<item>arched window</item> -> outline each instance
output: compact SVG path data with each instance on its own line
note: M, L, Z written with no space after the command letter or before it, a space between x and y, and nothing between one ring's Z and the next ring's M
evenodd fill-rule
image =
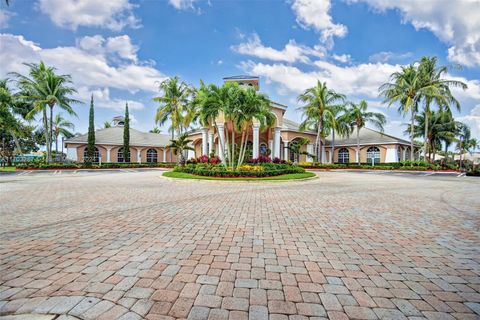
M349 163L349 152L347 148L341 148L338 152L338 162L341 163Z
M154 163L158 162L157 159L157 151L154 149L148 149L146 155L146 162L149 163Z
M369 147L367 150L367 163L369 164L376 163L374 164L380 163L380 151L378 147Z
M129 149L128 155L128 158L126 159L124 159L124 155L123 152L124 148L123 147L119 149L117 153L117 162L130 162L131 153Z
M88 159L87 152L88 147L84 149L84 153L83 158L84 158L84 162L99 162L99 151L97 147L94 147L94 154L92 159Z

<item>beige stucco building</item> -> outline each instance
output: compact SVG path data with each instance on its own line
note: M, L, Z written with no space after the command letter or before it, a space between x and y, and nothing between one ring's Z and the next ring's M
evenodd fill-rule
M275 158L300 162L312 162L313 158L302 154L298 159L288 147L303 137L311 142L302 147L303 151L313 155L316 132L299 130L299 124L284 117L287 106L271 101L270 105L275 117L275 123L270 128L261 128L257 122L253 121L250 125L247 140L253 158L265 155ZM409 159L411 142L367 128L362 128L359 135L360 139L360 163L391 163ZM146 133L134 129L130 129L130 162L162 162L177 161L166 146L170 141L170 136L162 134ZM231 136L232 124L221 116L215 120L215 126L199 128L191 131L189 135L194 150L188 152L188 158L214 154L222 158L222 146L226 141L226 135ZM113 127L96 131L96 159L105 162L124 162L123 155L123 117L115 117ZM336 137L334 150L330 136L322 140L322 163L342 163L357 162L356 155L356 135L348 137ZM65 141L65 145L68 151L67 156L70 160L83 161L87 144L87 133ZM223 78L225 82L237 82L242 86L253 87L259 90L259 77L243 76ZM240 145L241 135L239 132L236 136L236 143ZM413 151L418 154L418 148Z

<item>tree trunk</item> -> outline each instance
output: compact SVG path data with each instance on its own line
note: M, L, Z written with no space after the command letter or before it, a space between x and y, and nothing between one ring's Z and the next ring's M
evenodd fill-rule
M241 159L239 159L239 167L243 162L245 157L246 149L248 141L248 136L249 132L248 130L248 126L247 126L245 134L245 138L243 144L243 151L241 157Z
M331 148L330 163L332 163L333 165L334 160L334 156L335 140L335 131L333 128L332 133L332 137Z
M357 164L360 165L360 152L359 135L359 131L360 129L357 124L357 147L356 151L357 157Z
M431 143L428 138L427 140L428 134L428 124L429 110L429 106L430 102L427 100L426 102L424 116L424 123L425 121L424 130L424 153L426 157L426 154L429 143L430 145ZM429 154L428 162L431 162L430 156Z
M50 157L51 151L50 146L51 148L50 141L50 136L48 132L48 127L49 129L48 123L47 112L46 108L43 108L43 117L44 131L46 146L46 150L47 154L46 161L48 163L50 163Z
M50 161L52 161L53 157L52 158L52 153L53 135L53 105L50 105L50 118L49 125L50 143Z
M55 135L55 146L56 150L55 148L56 154L57 157L58 155L58 135Z
M316 146L317 150L316 151L317 158L317 162L322 163L321 137L322 128L323 124L321 120L318 125L316 140Z
M235 144L235 131L233 127L233 123L232 125L232 131L231 135L232 143L233 146L231 154L232 158L232 167L236 166L235 165L235 146L234 148Z
M415 111L413 106L412 105L411 125L410 132L411 136L410 147L411 148L410 153L410 161L414 161L414 123ZM413 163L410 165L413 166Z
M17 152L20 154L22 153L21 147L17 137L16 136L14 132L11 133L14 141ZM15 155L15 150L14 153Z

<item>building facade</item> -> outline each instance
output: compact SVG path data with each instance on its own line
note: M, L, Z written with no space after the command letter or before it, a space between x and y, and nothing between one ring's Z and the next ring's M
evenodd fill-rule
M253 121L249 126L248 134L246 138L248 147L251 151L251 157L267 156L297 162L313 162L314 158L304 154L297 155L292 152L290 147L302 139L307 139L309 143L301 147L301 152L313 154L316 137L316 132L308 131L300 131L299 124L284 117L287 106L271 101L270 105L275 117L275 123L269 128L260 128L259 122ZM130 128L130 159L123 159L123 117L115 117L111 128L100 129L96 131L94 162L173 162L178 160L166 146L170 143L170 136L164 134L146 133ZM359 132L360 156L360 163L392 163L410 159L410 142L381 132L366 128L361 128ZM234 129L232 123L219 116L215 121L214 126L200 128L190 131L189 136L194 150L188 152L187 158L196 158L203 155L217 155L223 157L222 145L226 143L226 136L231 137L231 133ZM356 137L336 137L334 142L331 136L322 140L322 163L357 163L356 152L357 142ZM65 141L68 159L83 162L85 158L88 137L85 133ZM252 87L259 91L259 77L245 76L225 77L224 82L237 82L241 86ZM241 132L235 132L237 146L241 141ZM418 156L418 146L413 152Z

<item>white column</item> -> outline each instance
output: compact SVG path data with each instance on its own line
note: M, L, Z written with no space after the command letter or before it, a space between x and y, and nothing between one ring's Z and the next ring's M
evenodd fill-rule
M313 154L313 144L308 144L307 147L307 151L309 154ZM307 156L307 162L313 162L313 158L309 156Z
M166 158L167 159L166 149L164 146L163 151L163 162L167 162Z
M288 147L289 145L289 141L284 140L283 143L284 141L284 155L283 159L285 160L289 160L289 151Z
M186 155L187 160L192 159L190 158L195 158L195 151L193 150L187 150ZM193 144L189 144L189 146L193 148L194 147Z
M112 148L106 148L106 162L109 163L111 162L111 152Z
M202 155L207 155L208 157L208 128L202 128Z
M277 157L278 159L280 156L280 132L281 128L280 127L276 127L274 130L274 143L273 141L274 147L274 156L273 158Z
M270 154L270 158L272 158L273 160L274 155L273 140L268 140L268 148L269 148L271 152Z
M208 145L208 155L209 155L213 152L214 146L214 136L213 132L209 132L208 136L209 140Z
M385 163L393 163L397 162L397 151L395 147L391 148L387 148L386 152Z
M141 150L143 149L137 149L137 162L140 163L141 163Z
M224 154L223 150L222 145L225 145L224 126L224 125L222 122L221 124L217 124L218 132L219 146L218 151L218 155L223 162L224 159Z
M253 125L252 123L253 133L253 148L252 157L254 158L258 158L259 156L259 131L260 125L255 123Z

